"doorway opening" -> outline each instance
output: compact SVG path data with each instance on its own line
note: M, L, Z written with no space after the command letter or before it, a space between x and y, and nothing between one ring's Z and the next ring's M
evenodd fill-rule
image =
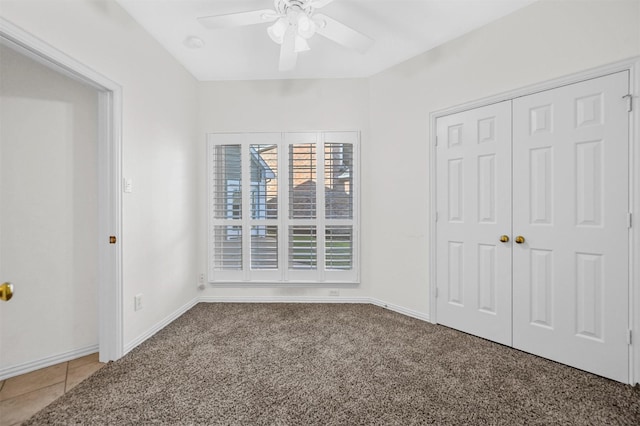
M103 362L119 359L123 355L122 308L122 253L120 241L121 229L121 86L0 17L0 48L34 61L70 81L74 80L91 91L94 97L93 125L94 136L93 156L94 160L94 185L84 189L84 194L90 194L93 188L93 200L89 202L93 207L93 234L94 258L93 273L97 280L97 288L93 289L97 297L97 305L93 306L97 320L99 360ZM0 369L0 379L11 377L61 362L76 355L72 351L62 352L21 363L3 363L5 367ZM49 309L53 305L47 306L47 293L57 291L53 281L49 288L46 283L41 288L39 297L44 300L42 309ZM52 187L65 187L65 182L71 182L74 189L81 183L68 177L52 183ZM43 106L64 115L65 107L47 102L40 102ZM65 217L69 230L77 230L78 225L68 213ZM25 290L15 281L15 301ZM58 158L70 158L63 153L52 151ZM110 236L116 237L116 244L110 244ZM43 138L47 138L47 129L42 129ZM54 241L49 248L51 252L56 246ZM20 190L18 185L13 185L16 192ZM82 118L76 114L71 120ZM46 161L46 156L42 156L41 161ZM2 276L5 281L12 278ZM11 345L7 340L2 344ZM80 164L77 160L72 166ZM44 200L38 200L41 206ZM40 247L40 252L47 252Z

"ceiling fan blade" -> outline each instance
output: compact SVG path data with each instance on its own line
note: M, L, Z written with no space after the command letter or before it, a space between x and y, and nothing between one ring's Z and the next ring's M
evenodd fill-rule
M336 0L314 0L311 5L312 7L316 9L321 8L331 3Z
M287 71L291 70L296 67L297 57L297 53L295 50L295 37L296 33L294 28L289 28L285 33L282 45L281 44L280 54L279 71Z
M313 19L317 26L317 33L335 42L344 46L358 51L361 53L365 53L371 46L374 42L371 38L323 14L314 14Z
M218 29L231 28L241 26L245 26L271 22L276 20L279 16L276 11L267 9L263 10L258 10L247 12L235 13L211 16L197 18L198 20L204 27L211 29Z

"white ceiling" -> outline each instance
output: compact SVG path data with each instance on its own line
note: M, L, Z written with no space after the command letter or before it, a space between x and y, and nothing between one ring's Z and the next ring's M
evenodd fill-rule
M208 30L197 21L198 17L273 8L273 0L117 0L142 26L200 81L308 78L345 78L368 77L532 3L537 0L337 0L321 9L323 13L375 39L373 47L364 54L349 50L317 34L308 41L312 50L299 54L296 69L286 72L278 71L279 47L268 36L266 30L269 24L263 24L227 29ZM188 48L183 41L190 36L200 37L206 45L199 49Z

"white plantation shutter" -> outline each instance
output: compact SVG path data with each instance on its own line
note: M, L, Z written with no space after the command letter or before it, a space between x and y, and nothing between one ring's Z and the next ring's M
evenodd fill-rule
M250 201L251 215L250 220L251 224L250 243L250 271L257 271L252 275L256 275L260 271L272 271L276 273L279 269L279 236L280 232L278 220L279 214L278 202L279 186L279 160L278 156L279 148L277 143L265 143L261 144L251 144L249 148L249 159L251 194Z
M353 151L354 145L350 143L325 143L325 165L324 169L325 181L325 214L326 218L325 237L325 264L327 270L351 270L353 266L353 225L341 225L336 223L350 223L353 218Z
M208 134L209 202L209 282L288 282L292 283L357 282L359 277L358 258L358 145L358 132L323 132L319 133L276 133Z
M323 174L324 181L323 190L323 201L325 208L323 226L320 234L323 238L323 278L328 281L358 277L358 264L357 247L358 237L356 192L359 191L358 182L358 140L351 137L349 133L339 132L323 133L323 151L324 155Z
M214 250L213 265L213 269L217 271L242 271L243 267L242 247L242 185L241 162L241 144L217 145L210 152L214 173L212 177L212 189L210 206L212 210L214 220L212 237Z

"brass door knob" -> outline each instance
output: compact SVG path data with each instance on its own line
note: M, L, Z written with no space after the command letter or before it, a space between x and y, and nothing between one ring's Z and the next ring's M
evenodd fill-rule
M506 235L502 235L500 238L500 242L505 243L509 242L509 237Z
M0 286L0 300L4 301L8 301L12 298L13 294L13 285L8 282L6 282L1 285Z
M515 238L515 242L518 244L523 244L525 242L525 238L522 236L518 236Z

